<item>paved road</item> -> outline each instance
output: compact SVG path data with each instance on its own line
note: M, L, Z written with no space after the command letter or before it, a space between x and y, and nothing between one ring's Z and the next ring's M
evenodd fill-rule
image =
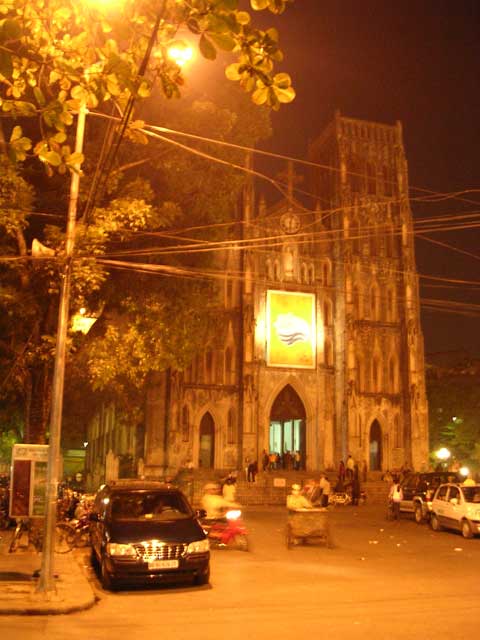
M480 539L465 540L458 534L445 532L435 533L405 517L399 522L385 522L383 509L369 505L362 507L339 507L331 512L335 546L332 550L319 546L296 547L287 552L284 537L285 512L279 508L247 512L246 519L251 531L253 551L213 551L211 587L177 587L108 593L102 590L95 575L88 565L88 555L79 552L99 597L99 603L89 611L60 617L6 618L0 620L1 637L13 640L76 640L82 638L105 640L187 639L208 640L225 637L229 640L284 640L303 637L346 640L399 640L416 638L460 640L477 636L480 622L479 595Z

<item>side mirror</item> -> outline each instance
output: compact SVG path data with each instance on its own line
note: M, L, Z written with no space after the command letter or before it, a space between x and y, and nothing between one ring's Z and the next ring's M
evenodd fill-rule
M195 512L196 518L205 518L206 516L206 510L204 509L196 509Z

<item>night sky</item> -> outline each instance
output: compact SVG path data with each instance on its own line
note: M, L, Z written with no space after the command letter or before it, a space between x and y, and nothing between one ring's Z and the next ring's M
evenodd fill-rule
M278 27L285 60L280 70L291 73L297 93L296 101L273 116L274 137L262 148L297 157L306 157L308 142L320 134L337 109L346 116L393 124L398 120L402 121L412 198L422 195L421 189L444 193L475 188L479 191L435 203L411 202L415 219L480 211L480 2L476 0L297 0L280 18L268 16L266 22ZM421 311L426 354L461 350L480 357L480 231L474 228L465 231L428 233L429 238L474 254L470 256L416 238L417 270L422 274L479 282L477 287L439 282L436 288L421 286L421 298L430 299L461 302L479 306L470 316L425 310Z

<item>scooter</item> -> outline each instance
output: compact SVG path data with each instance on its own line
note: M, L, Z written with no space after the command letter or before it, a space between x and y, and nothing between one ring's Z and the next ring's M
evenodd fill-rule
M202 520L202 526L210 541L212 547L230 548L239 550L248 551L249 547L248 532L241 518L242 511L238 509L228 510L223 518L212 520Z

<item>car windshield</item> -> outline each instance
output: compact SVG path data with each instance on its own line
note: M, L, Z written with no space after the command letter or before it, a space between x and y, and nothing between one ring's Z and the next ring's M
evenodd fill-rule
M471 503L480 503L480 486L473 486L471 487L464 487L463 492L466 502Z
M152 492L126 492L112 496L111 504L111 512L113 520L151 520L162 521L183 519L191 517L192 513L190 507L181 495L172 493Z

